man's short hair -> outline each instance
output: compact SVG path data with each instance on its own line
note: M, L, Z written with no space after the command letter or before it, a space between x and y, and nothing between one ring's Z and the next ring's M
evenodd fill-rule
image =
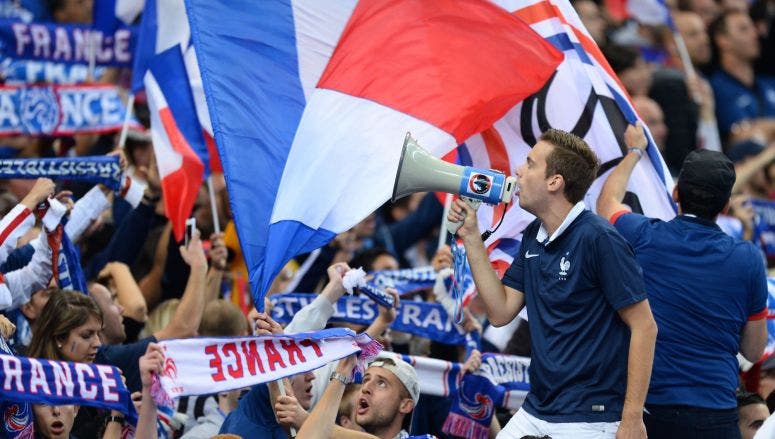
M733 163L721 152L705 150L695 150L688 154L684 161L678 177L677 189L682 212L695 215L706 220L714 220L719 213L724 209L729 200L736 176Z
M603 47L601 50L604 56L613 70L617 75L623 71L634 67L641 56L637 49L631 46L611 44Z
M748 405L759 404L766 405L765 401L761 396L756 393L741 391L736 394L737 404L738 409L739 409Z
M339 420L343 417L347 418L351 418L354 410L355 406L352 395L360 390L360 384L350 383L345 386L345 389L340 402L335 422L339 425L341 425Z
M238 307L232 303L223 299L219 299L210 302L205 306L198 332L202 336L213 336L217 337L228 336L240 336L249 333L247 320Z
M557 129L549 129L541 135L540 140L548 142L554 146L553 150L546 159L547 166L546 171L546 177L557 174L561 175L565 181L564 195L568 201L574 204L581 201L596 177L599 164L598 158L585 141L576 135Z

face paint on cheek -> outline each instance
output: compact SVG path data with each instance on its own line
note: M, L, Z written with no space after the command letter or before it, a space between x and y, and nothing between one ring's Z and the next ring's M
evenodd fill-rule
M73 353L75 352L76 344L75 342L72 342L70 348L70 352Z

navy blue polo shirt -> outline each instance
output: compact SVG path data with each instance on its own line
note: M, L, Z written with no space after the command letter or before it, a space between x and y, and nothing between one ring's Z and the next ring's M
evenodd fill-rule
M530 374L530 391L522 408L532 415L547 422L615 422L620 420L626 388L628 354L630 331L616 311L646 299L641 271L630 247L611 225L593 213L583 210L560 235L549 241L536 241L541 221L535 220L524 231L519 254L505 274L503 284L524 293L528 312L532 347Z
M713 222L690 216L679 216L667 222L632 213L626 213L612 218L616 228L633 247L638 261L644 272L644 279L651 308L659 329L647 403L661 405L684 405L714 409L731 409L736 407L735 391L738 384L738 362L735 357L739 350L742 329L748 320L766 317L767 285L764 265L760 252L752 243L738 240L727 235Z

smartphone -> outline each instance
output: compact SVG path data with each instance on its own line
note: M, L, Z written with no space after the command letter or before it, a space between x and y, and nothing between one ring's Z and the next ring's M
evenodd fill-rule
M193 237L196 227L196 219L192 217L186 220L185 227L185 240L184 244L186 248Z

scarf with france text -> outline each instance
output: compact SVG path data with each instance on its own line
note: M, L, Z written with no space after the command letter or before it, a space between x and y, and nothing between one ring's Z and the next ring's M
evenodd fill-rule
M345 327L289 335L281 334L265 336L177 339L158 342L165 354L163 373L155 378L150 392L159 406L172 406L174 397L208 394L228 391L277 380L313 370L355 353L359 353L358 366L356 372L381 351L382 346L365 334L357 334Z
M31 430L32 416L29 405L33 403L53 405L71 404L92 406L119 411L125 414L129 422L135 424L137 420L137 414L130 398L130 393L123 383L120 372L117 367L95 364L90 364L21 357L0 353L0 380L3 384L3 392L0 397L4 403L9 403L4 408L5 431L13 437L24 437L27 432Z

